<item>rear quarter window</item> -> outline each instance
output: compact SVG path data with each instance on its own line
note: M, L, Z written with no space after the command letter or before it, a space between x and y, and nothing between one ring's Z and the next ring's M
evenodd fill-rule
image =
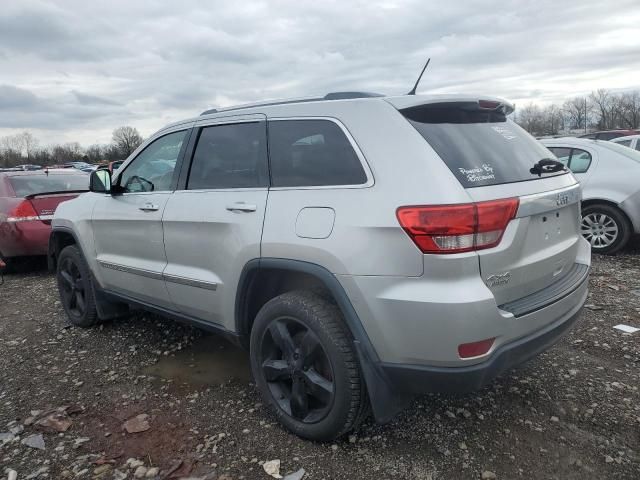
M463 102L450 104L429 104L400 111L435 151L465 188L502 184L539 179L554 175L566 174L568 170L539 176L530 172L531 168L542 159L551 157L548 150L524 130L499 111L490 111L478 110L477 103Z
M340 127L332 120L315 119L311 120L269 120L269 153L271 169L272 187L298 187L360 185L367 183L367 177L360 160L349 140Z

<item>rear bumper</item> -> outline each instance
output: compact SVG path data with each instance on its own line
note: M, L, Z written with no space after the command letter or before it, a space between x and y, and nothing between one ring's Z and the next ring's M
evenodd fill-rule
M380 365L392 387L402 392L416 394L432 392L443 392L462 393L474 391L484 386L500 374L532 358L555 344L579 319L584 302L588 293L585 289L579 304L562 318L552 323L543 329L532 334L503 345L494 351L490 358L481 363L462 367L430 367L418 365L384 364Z
M640 190L633 195L629 197L620 204L620 208L624 211L631 221L633 228L635 233L640 234Z
M48 250L48 241L51 230L51 226L41 221L27 221L15 223L0 222L0 253L7 258L20 256L41 255L46 255Z

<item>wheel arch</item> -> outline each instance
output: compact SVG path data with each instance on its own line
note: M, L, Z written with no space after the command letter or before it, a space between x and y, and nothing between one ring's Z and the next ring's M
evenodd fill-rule
M353 343L359 359L374 416L378 422L387 422L407 405L411 398L396 391L381 367L379 358L350 300L341 284L329 270L317 264L296 260L276 258L262 258L249 261L243 268L236 293L235 306L235 328L241 339L242 345L247 348L253 322L258 311L267 301L286 291L307 287L321 287L329 293L342 312L345 323L353 339ZM295 285L295 288L288 288L287 285Z
M605 205L614 208L620 212L628 222L629 226L633 228L634 224L629 216L626 211L622 208L620 204L610 200L598 198L590 198L586 200L582 200L581 207L583 209L590 206L599 205Z
M48 249L47 260L49 271L54 272L57 266L57 259L60 253L66 246L75 245L82 251L80 244L74 232L71 230L64 228L56 228L51 231L48 244Z
M49 271L55 274L57 267L57 260L62 250L67 246L74 245L79 249L82 256L86 261L86 256L81 244L75 232L69 228L59 227L52 230L49 238L47 260ZM90 272L97 312L100 319L105 320L119 317L128 313L129 309L126 303L113 301L109 296L105 294L99 286L95 274L88 265L89 272Z

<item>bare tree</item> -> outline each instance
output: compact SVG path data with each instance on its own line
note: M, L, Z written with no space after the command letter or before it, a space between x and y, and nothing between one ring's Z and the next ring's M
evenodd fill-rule
M113 143L120 152L122 158L128 157L143 141L143 139L135 127L123 126L114 130L112 136Z
M89 162L96 163L104 160L105 155L104 154L104 150L103 146L96 144L88 146L85 153L87 157Z
M611 93L605 89L599 89L590 94L589 98L594 108L597 112L599 116L597 123L598 128L605 130L611 128L611 113L613 105L613 99Z
M543 133L549 135L554 135L558 134L560 130L564 128L564 119L563 114L561 108L554 104L551 104L545 108L542 112L541 118L542 122L541 128Z
M540 108L536 105L532 103L526 106L520 111L519 120L519 124L526 130L533 135L537 135L542 133L542 114Z
M587 125L588 111L588 103L586 97L574 97L564 102L562 109L563 109L569 124L569 128L578 129L586 129Z
M621 127L635 129L640 127L640 91L634 91L634 92L623 94L621 97L621 113L620 117L621 121Z
M27 157L27 161L31 161L30 160L38 146L38 141L30 132L26 131L17 135L20 139L21 146Z

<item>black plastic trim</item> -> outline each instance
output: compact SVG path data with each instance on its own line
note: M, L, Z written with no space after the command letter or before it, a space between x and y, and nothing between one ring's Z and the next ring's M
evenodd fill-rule
M249 261L245 266L241 274L236 295L236 330L241 336L249 335L249 324L252 319L247 318L248 314L246 307L248 296L255 273L261 269L274 269L305 273L313 276L320 280L331 293L341 310L347 325L354 339L353 343L358 355L360 364L364 377L373 413L377 421L381 423L387 422L403 409L410 401L412 397L403 394L394 390L381 365L379 358L352 304L343 287L332 273L320 265L303 261L278 258L262 258Z
M487 361L466 367L432 367L424 366L386 363L381 366L396 389L415 395L433 392L448 393L467 393L475 391L486 385L497 376L507 370L525 362L555 344L579 319L586 295L586 291L582 303L559 322L555 322L547 328L499 347Z
M583 282L587 280L589 273L589 266L581 263L574 263L572 267L558 280L544 289L538 291L514 301L499 305L500 309L511 313L516 317L523 316L541 309L569 295L581 286Z
M222 336L231 342L235 345L241 345L240 338L238 334L227 329L220 325L216 324L188 315L148 303L120 293L105 289L96 289L107 298L113 302L123 302L130 305L141 308L147 311L167 317L182 323L192 325L202 329Z
M54 245L52 242L56 232L61 232L66 233L72 236L76 245L80 250L82 255L86 258L83 251L82 246L78 240L77 236L73 230L67 227L54 227L51 231L48 242L48 246L47 263L49 272L54 273L56 269Z
M107 320L121 316L127 313L128 309L126 306L119 303L115 303L107 298L99 287L95 274L91 271L94 294L96 302L96 309L98 313L98 317L103 320ZM51 273L55 273L56 269L55 248L51 241L56 232L65 232L73 237L75 246L79 249L82 256L86 259L87 257L84 252L82 245L78 240L78 238L73 230L67 227L55 227L51 232L49 240L47 260L48 262L48 268Z

